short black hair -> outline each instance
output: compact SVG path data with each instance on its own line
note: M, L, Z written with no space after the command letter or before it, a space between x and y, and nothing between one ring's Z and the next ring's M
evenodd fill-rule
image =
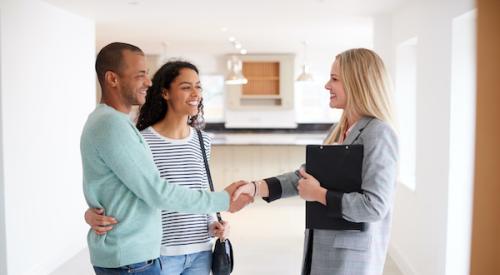
M114 42L107 45L101 49L96 58L95 68L97 76L102 88L103 87L105 74L108 70L109 71L119 72L123 65L123 51L128 50L133 52L137 52L144 55L142 50L136 46L127 43L119 42Z

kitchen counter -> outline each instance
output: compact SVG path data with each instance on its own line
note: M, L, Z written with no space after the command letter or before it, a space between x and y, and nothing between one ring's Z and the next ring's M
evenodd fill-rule
M212 145L297 145L320 144L322 143L326 133L314 133L310 134L300 133L220 133L222 132L212 133L208 132L212 139Z
M284 128L277 129L255 128L226 128L223 123L207 123L204 129L212 138L212 144L217 145L297 145L318 144L322 144L323 140L326 136L328 131L331 127L331 124L324 123L304 124L297 124L297 127L288 129Z

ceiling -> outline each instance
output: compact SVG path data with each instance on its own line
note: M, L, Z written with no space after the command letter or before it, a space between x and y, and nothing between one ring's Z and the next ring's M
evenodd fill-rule
M179 1L162 0L44 0L51 4L96 21L97 49L112 41L122 41L136 44L149 54L162 53L162 42L167 42L167 51L177 51L219 54L235 52L227 37L234 36L249 53L282 52L302 52L302 41L308 41L310 51L366 45L366 41L372 41L373 16L390 13L411 0L249 0L185 0ZM227 31L221 31L225 27Z

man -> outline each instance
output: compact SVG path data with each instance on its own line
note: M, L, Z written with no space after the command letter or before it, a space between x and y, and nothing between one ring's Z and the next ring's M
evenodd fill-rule
M144 54L138 47L124 43L111 43L103 48L99 53L96 60L96 72L102 91L102 101L89 116L81 137L81 151L83 167L83 184L85 197L90 207L107 209L106 215L115 217L119 222L113 230L104 235L98 235L91 229L88 234L88 243L92 262L96 274L160 274L160 264L157 259L160 253L161 228L160 209L167 209L172 211L204 214L228 210L232 212L239 210L252 199L248 196L244 199L230 202L230 196L238 186L233 184L221 192L197 191L166 182L160 176L147 145L129 118L131 106L144 104L147 89L152 84L147 75Z

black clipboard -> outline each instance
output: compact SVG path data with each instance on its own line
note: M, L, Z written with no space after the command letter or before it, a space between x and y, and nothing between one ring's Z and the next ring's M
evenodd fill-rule
M363 145L359 144L353 144L349 145L306 145L306 172L312 175L320 182L321 186L329 190L345 193L358 192L362 192L361 186L362 180ZM333 217L328 215L327 207L318 202L306 202L306 228L313 229L344 230L358 230L362 231L366 230L366 224L351 222L339 217Z

